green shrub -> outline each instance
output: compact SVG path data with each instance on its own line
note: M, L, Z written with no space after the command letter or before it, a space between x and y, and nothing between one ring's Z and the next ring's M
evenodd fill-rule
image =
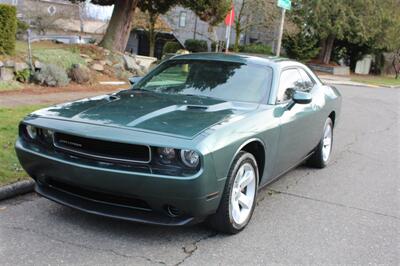
M163 54L174 53L175 53L179 50L182 49L181 45L177 42L170 41L166 42L163 48Z
M311 59L317 56L319 52L318 41L315 37L310 35L303 32L293 35L285 35L283 39L283 46L286 52L286 54L289 58L294 59L301 61L306 61Z
M65 86L69 84L70 80L65 70L61 67L57 65L51 64L45 64L41 69L41 70L36 73L34 77L35 81L42 85L51 86L51 87L60 86Z
M30 80L31 74L31 73L30 69L23 69L25 70L15 72L15 76L17 81L24 83L26 83Z
M15 50L17 27L16 8L13 6L2 4L0 4L0 54L7 54L11 55L14 54Z
M33 56L41 62L50 64L54 64L62 67L66 70L70 69L74 64L77 64L86 65L86 64L85 60L81 57L77 50L73 48L69 49L61 49L55 48L57 49L46 49L34 50L33 52Z
M239 46L239 51L245 53L261 54L272 55L272 50L271 46L262 44L247 44L249 45Z
M207 52L208 50L208 45L206 41L204 40L199 40L189 39L185 41L185 47L188 51L196 53L197 52Z

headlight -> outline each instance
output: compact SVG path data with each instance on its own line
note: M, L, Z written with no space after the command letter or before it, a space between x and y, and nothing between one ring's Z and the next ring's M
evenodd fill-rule
M36 127L29 125L26 126L26 131L28 135L31 139L36 139L38 130L37 129Z
M43 137L46 142L51 143L53 142L53 138L54 132L51 130L46 129L42 129L42 133Z
M187 166L191 168L194 168L198 166L200 159L200 157L198 153L192 150L181 150L181 154L180 152L182 162Z
M163 163L169 163L176 158L176 154L175 149L171 148L159 148L158 151L159 156Z

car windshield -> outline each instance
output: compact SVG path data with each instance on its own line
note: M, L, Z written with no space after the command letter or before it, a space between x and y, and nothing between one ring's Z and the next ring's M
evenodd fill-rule
M260 102L269 91L270 87L272 72L271 68L265 66L251 65L233 62L210 61L190 60L176 60L167 62L162 65L136 85L133 89L140 89L163 93L191 95L216 98L229 101Z

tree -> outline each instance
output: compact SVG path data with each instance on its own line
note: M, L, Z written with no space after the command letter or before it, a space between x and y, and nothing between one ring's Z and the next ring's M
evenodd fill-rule
M319 59L323 64L329 64L335 40L346 40L352 43L365 43L370 41L381 31L382 23L384 20L384 8L388 1L398 1L396 0L355 0L351 1L343 0L300 0L293 3L293 10L291 18L296 24L301 26L306 25L309 31L320 40L320 50Z
M240 0L235 2L235 11L236 11L234 23L235 36L234 49L235 53L239 51L239 47L240 37L243 33L250 29L255 27L264 29L264 30L270 26L276 17L277 11L276 5L275 1L269 0Z
M132 26L132 20L134 15L134 11L140 0L92 0L91 2L94 4L106 6L110 5L114 5L114 9L104 37L100 44L103 47L111 50L124 51L128 41ZM214 26L221 22L229 9L229 2L226 0L201 0L197 1L187 0L154 0L153 3L160 7L166 5L172 6L178 4L191 9L199 16L201 20L208 22ZM86 1L84 0L69 0L74 3Z
M393 52L392 61L392 66L395 73L395 79L400 79L400 32L399 34L400 28L400 9L398 0L388 0L389 3L385 6L387 7L384 11L385 25L381 29L380 33L383 35L379 36L376 36L376 43L383 45L384 50L388 52Z
M231 2L227 0L215 0L217 1L209 0L200 0L196 1L188 0L184 0L181 4L185 7L193 10L200 19L209 23L209 27L208 30L209 36L206 36L211 42L218 43L218 35L216 30L216 26L222 22L231 8Z
M156 23L160 15L165 14L171 8L179 3L179 1L167 1L147 0L141 0L138 4L139 9L147 15L147 21L149 45L149 56L154 57L154 54L157 34L156 29Z
M199 18L203 21L208 22L213 28L223 21L231 7L230 1L224 0L199 0L195 1L191 0L182 0L181 5L194 11Z
M295 59L300 61L304 61L309 60L313 58L319 54L318 40L314 37L306 32L302 31L297 32L299 33L293 34L285 34L283 41L283 45L285 49L286 53L289 58Z
M98 5L107 6L114 5L113 12L108 26L105 34L100 44L103 47L110 50L114 50L123 52L125 50L129 37L131 30L134 11L139 1L137 0L92 0L91 3ZM74 3L80 2L84 2L87 0L69 0Z

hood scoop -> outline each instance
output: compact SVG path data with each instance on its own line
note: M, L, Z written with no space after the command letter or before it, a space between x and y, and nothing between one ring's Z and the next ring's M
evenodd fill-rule
M208 106L200 105L187 105L186 108L188 110L196 110L203 111L208 109L209 108Z

